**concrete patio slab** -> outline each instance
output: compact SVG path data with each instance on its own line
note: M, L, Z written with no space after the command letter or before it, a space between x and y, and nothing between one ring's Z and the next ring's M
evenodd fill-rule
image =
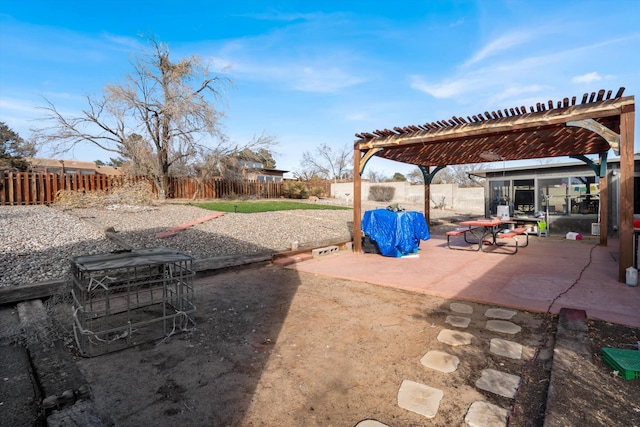
M520 332L522 328L518 325L514 323L509 321L499 320L488 320L485 328L491 331L509 334L516 334Z
M520 250L513 257L472 251L455 251L447 248L446 236L432 235L430 240L421 242L418 258L401 260L376 254L361 254L342 252L337 256L324 258L295 265L296 270L333 277L387 286L449 298L484 303L508 308L557 314L561 307L584 309L591 318L640 328L640 287L631 287L618 281L619 270L615 255L618 251L619 240L609 239L608 246L599 246L599 239L587 237L579 241L569 241L556 235L545 238L531 237L529 246Z
M444 329L438 334L437 339L438 341L452 346L456 346L467 345L471 344L474 337L472 334L455 330Z
M490 342L490 352L497 355L513 359L522 359L522 345L516 342L506 340L497 338L493 338Z
M513 399L520 381L520 377L519 376L491 369L483 370L480 378L476 382L476 387L483 390L505 397Z
M470 407L465 417L465 423L472 427L504 427L507 423L509 411L491 403L483 401L475 401Z
M424 366L435 370L441 372L446 373L450 373L455 371L459 365L460 359L457 357L448 353L435 350L428 352L422 357L420 361Z
M422 415L428 418L432 418L436 416L439 406L440 401L443 396L443 391L429 386L408 380L404 380L402 383L398 392L398 405L402 408Z

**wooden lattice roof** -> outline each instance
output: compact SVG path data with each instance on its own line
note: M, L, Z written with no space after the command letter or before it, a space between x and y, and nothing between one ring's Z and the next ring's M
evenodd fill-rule
M379 157L418 166L440 166L477 163L499 160L515 160L605 153L612 147L612 143L593 131L579 126L574 126L576 122L593 120L590 125L600 128L603 132L612 131L616 134L620 134L620 115L623 105L634 103L633 96L623 97L624 88L620 88L613 97L611 90L585 93L578 104L575 96L556 102L538 103L528 109L523 106L481 113L466 118L454 116L450 119L416 125L360 133L356 134L355 148Z

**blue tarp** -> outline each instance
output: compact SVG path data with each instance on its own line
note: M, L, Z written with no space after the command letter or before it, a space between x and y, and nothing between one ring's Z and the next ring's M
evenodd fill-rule
M410 211L393 212L387 209L378 209L365 211L362 222L362 230L371 240L375 241L382 255L392 257L399 257L417 252L421 240L428 240L430 236L424 215L420 212Z

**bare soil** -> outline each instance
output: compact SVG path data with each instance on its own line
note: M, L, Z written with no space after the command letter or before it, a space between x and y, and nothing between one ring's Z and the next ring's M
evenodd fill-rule
M90 358L76 358L91 387L100 416L122 426L353 426L369 418L391 426L461 426L471 403L480 399L513 411L509 421L513 426L540 426L543 422L551 366L555 318L521 311L511 320L523 329L513 336L487 331L485 311L492 306L465 302L473 307L472 322L466 330L474 336L472 345L451 347L435 339L442 329L457 329L444 322L454 301L363 283L333 279L268 265L220 272L196 278L197 327L164 340ZM615 377L599 356L601 346L626 347L640 340L639 330L601 322L590 322L594 359L576 367L576 375L566 392L580 398L578 406L585 410L585 425L640 425L640 382ZM405 378L443 390L444 396L433 420L397 406L398 388ZM476 388L474 384L487 367L523 376L515 401ZM456 372L446 374L424 367L419 361L429 350L442 350L461 358ZM522 360L511 360L489 352L490 339L498 337L518 342L524 346Z

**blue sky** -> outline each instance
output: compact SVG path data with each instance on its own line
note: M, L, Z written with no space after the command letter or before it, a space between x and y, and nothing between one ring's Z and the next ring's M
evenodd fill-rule
M638 95L640 80L640 0L582 1L374 1L181 1L147 0L42 1L4 0L0 5L0 119L26 139L38 124L45 98L72 116L86 106L86 95L100 95L105 84L119 82L131 70L130 59L146 45L138 35L152 33L169 45L173 60L196 54L208 61L211 70L228 76L234 83L219 106L225 113L223 132L233 141L241 144L262 133L272 135L281 143L273 150L278 169L299 170L303 151L313 151L323 143L338 148L352 145L357 132L417 124L493 110L560 99L598 90L626 87L625 95ZM390 176L395 172L408 173L414 167L374 158L366 167ZM85 145L66 156L80 160L107 160L113 155ZM636 152L640 146L640 135L636 129Z

